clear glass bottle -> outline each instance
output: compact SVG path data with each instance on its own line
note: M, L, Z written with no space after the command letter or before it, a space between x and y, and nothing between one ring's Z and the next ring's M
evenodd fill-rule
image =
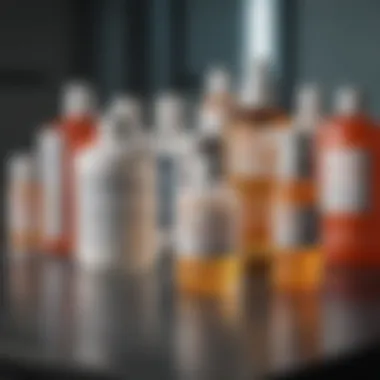
M276 180L276 185L273 195L273 202L272 239L274 255L271 271L272 283L275 289L289 291L317 290L320 284L322 275L322 257L319 244L319 215L316 196L316 182L314 152L316 130L321 122L321 98L318 88L311 86L305 86L297 94L296 112L292 128L284 133L280 138L279 165Z
M286 128L289 124L288 118L282 110L276 106L274 93L273 80L268 62L264 61L256 61L253 65L250 77L245 80L241 99L233 113L231 122L226 132L227 160L227 169L229 180L239 199L240 207L240 213L239 250L242 254L247 267L252 269L266 267L270 260L270 243L269 239L270 221L270 202L278 160L278 134Z
M113 100L109 107L109 113L115 117L124 128L127 134L124 144L130 154L128 160L128 165L130 177L130 190L129 194L130 204L130 213L132 222L128 227L131 238L129 245L131 251L136 257L135 264L137 272L142 272L149 271L155 262L158 243L157 242L157 233L156 222L157 218L156 201L156 177L155 154L152 136L145 130L142 119L142 106L138 99L129 95L120 95ZM129 267L130 256L126 255L127 267Z
M235 294L239 287L240 273L239 258L235 251L236 245L236 220L235 216L236 202L233 194L223 180L221 173L221 150L218 144L208 142L198 147L196 154L190 154L183 163L188 175L186 184L180 187L177 206L176 251L177 255L176 266L176 277L179 288L185 293L203 296L222 296Z

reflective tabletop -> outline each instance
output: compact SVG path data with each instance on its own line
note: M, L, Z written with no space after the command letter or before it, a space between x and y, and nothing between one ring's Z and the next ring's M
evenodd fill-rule
M380 335L380 292L370 292L374 287L372 283L363 291L354 292L349 287L340 286L335 277L331 282L333 290L311 294L283 295L273 292L263 274L246 279L241 296L222 300L191 298L178 294L173 283L173 259L167 254L162 259L155 272L133 278L114 274L93 274L80 271L67 261L50 259L46 256L31 257L26 260L8 262L3 279L0 321L0 359L7 357L51 367L57 371L69 371L103 376L107 378L156 379L248 379L283 375L311 365L323 364L326 360L347 355L377 342ZM364 281L355 277L348 282L356 289Z

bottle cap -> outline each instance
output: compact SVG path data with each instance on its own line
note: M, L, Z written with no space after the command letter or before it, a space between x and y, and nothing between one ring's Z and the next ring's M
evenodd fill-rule
M270 66L269 61L262 59L258 60L254 60L251 71L248 73L248 77L243 79L244 81L242 89L241 100L243 104L260 108L270 106L272 105L274 100L273 85L274 85Z
M304 85L298 90L296 94L295 105L295 119L297 126L308 129L309 128L313 128L317 125L319 121L321 116L322 104L321 94L320 90L317 85L307 84L309 85Z
M358 89L354 87L343 87L338 89L335 95L335 112L340 115L350 116L359 113L363 110L364 106L364 100L363 93Z
M120 122L127 123L131 127L137 129L141 127L142 121L142 111L140 102L134 97L129 95L118 95L112 100L106 113L107 117L117 120Z
M213 67L206 73L205 80L205 92L208 94L216 94L225 93L229 91L230 85L230 76L227 70L221 67Z
M97 105L97 100L96 96L95 91L91 85L83 81L72 81L64 85L62 89L61 102L61 111L63 115L70 116L80 116L94 113L96 109Z
M183 126L184 110L184 103L180 96L173 93L165 93L157 96L155 104L155 119L157 128L162 131L173 130L179 129Z

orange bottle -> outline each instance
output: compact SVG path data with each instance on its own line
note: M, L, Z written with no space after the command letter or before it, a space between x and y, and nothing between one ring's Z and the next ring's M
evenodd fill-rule
M289 125L288 120L283 111L275 105L270 68L267 62L259 61L254 64L251 76L245 83L246 88L240 103L233 112L231 123L226 132L227 170L231 184L238 196L240 205L240 227L238 249L248 267L264 267L269 263L270 253L269 243L270 215L269 209L272 189L273 189L275 172L277 164L277 140L279 132Z
M75 232L74 217L73 192L74 187L73 180L73 159L75 155L95 138L95 126L96 122L95 109L95 96L90 86L81 82L68 83L63 90L61 116L51 127L44 130L39 134L42 184L41 196L42 200L42 226L41 237L42 251L61 256L69 256L72 249L73 236Z
M322 246L327 265L331 267L356 267L380 265L380 240L379 236L380 218L380 161L378 132L373 122L365 112L361 94L355 88L343 88L336 95L335 115L320 129L318 139L318 165L322 219Z
M318 289L321 279L321 258L318 235L318 212L316 199L315 182L314 143L316 128L320 123L321 108L320 95L317 88L306 86L300 90L297 96L296 112L292 128L284 133L280 138L279 159L280 161L277 174L272 207L273 207L272 233L274 257L271 270L271 277L274 288L279 291L298 291Z

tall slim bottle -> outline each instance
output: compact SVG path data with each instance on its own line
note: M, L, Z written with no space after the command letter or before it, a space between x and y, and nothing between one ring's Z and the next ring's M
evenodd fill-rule
M316 87L306 86L298 92L297 97L296 112L292 128L284 133L279 140L279 165L276 177L276 185L273 196L273 204L272 237L274 256L272 267L272 283L276 290L283 291L298 291L318 289L321 279L321 255L319 243L319 216L316 196L315 149L315 135L318 127L321 122L321 104L320 93Z
M264 61L255 61L252 68L251 77L246 79L241 100L234 111L232 119L226 133L227 159L227 169L230 182L238 196L241 210L240 214L239 249L247 266L253 268L262 267L268 264L270 257L270 205L271 195L274 185L275 174L278 163L278 148L277 144L278 136L289 124L288 119L284 112L276 106L272 75L268 63Z
M7 160L7 189L6 193L7 227L7 251L13 257L23 257L31 253L35 253L37 249L38 239L38 223L37 219L38 205L38 193L36 169L36 163L32 154L28 153L15 153Z
M380 241L379 237L380 219L380 147L377 128L367 113L362 94L356 88L342 88L337 93L335 99L335 115L326 122L319 132L318 141L318 160L319 192L322 216L322 247L327 266L335 267L346 267L351 268L380 266Z
M75 206L73 202L74 197L73 190L75 186L73 176L73 160L76 154L95 138L96 108L96 102L94 93L91 87L81 82L73 82L68 84L63 88L61 102L61 114L58 119L38 133L38 145L42 183L41 193L42 221L41 237L42 241L42 250L51 254L61 256L71 256L75 231Z
M173 230L175 223L175 205L177 194L181 157L186 144L187 134L184 125L184 105L182 100L178 95L168 93L158 96L155 106L155 121L156 127L154 133L156 169L157 203L157 221L159 249L162 251L173 249Z

